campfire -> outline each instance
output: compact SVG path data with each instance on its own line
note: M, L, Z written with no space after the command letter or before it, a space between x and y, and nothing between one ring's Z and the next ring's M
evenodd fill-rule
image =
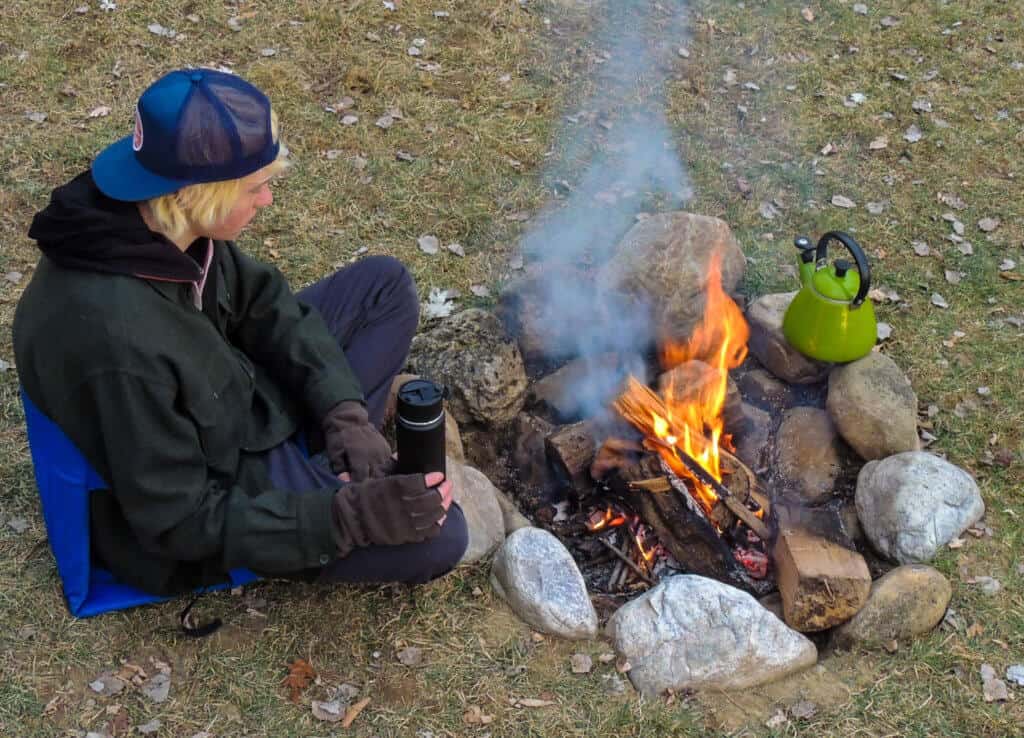
M757 591L767 590L768 559L767 546L770 538L768 498L759 492L755 474L735 457L725 418L729 372L745 359L748 329L739 306L722 290L719 261L711 259L704 317L685 342L663 340L658 357L663 372L658 392L630 374L612 407L635 434L611 433L596 452L585 447L590 426L572 427L549 439L549 452L581 498L589 499L585 525L617 561L604 588L611 594L654 585L663 572L695 571ZM578 459L592 459L587 475L580 473Z

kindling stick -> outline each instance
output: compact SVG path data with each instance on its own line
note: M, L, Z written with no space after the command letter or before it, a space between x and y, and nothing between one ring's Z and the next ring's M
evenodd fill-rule
M621 552L613 545L609 543L602 538L597 539L607 547L610 551L643 580L654 587L655 582L649 577L626 555Z

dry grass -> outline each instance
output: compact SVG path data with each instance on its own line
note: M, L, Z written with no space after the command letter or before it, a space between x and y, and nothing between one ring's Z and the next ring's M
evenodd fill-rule
M690 60L678 59L668 88L672 124L698 194L690 209L725 217L751 257L750 294L793 288L791 235L840 227L853 231L874 255L879 282L898 290L907 304L879 309L895 331L885 350L908 371L923 404L937 404L935 448L979 477L995 535L942 555L936 565L954 581L954 608L981 631L936 633L892 654L828 655L821 672L752 694L660 702L605 696L602 665L586 677L570 675L568 658L577 648L597 656L607 645L536 642L491 594L482 566L418 590L332 590L277 583L257 584L246 597L207 596L201 607L226 619L226 629L204 642L183 641L174 628L178 602L77 622L66 615L37 507L13 370L0 374L0 518L25 517L28 532L0 531L0 734L44 737L103 727L111 704L120 704L135 725L159 716L162 735L303 736L339 733L287 699L280 683L292 658L307 657L330 684L354 682L373 700L350 732L356 735L703 735L765 735L764 718L803 695L820 703L817 716L778 728L776 735L1006 736L1020 734L1021 707L983 703L977 667L1024 662L1024 603L1020 597L1022 396L1018 389L1020 332L1001 320L1021 313L1021 284L997 277L1002 258L1024 263L1020 89L1024 78L1019 8L1012 3L869 2L869 16L856 15L849 3L812 4L815 22L803 21L798 3L694 3ZM507 215L535 211L552 198L543 174L561 116L586 95L591 3L405 0L393 14L376 0L192 3L120 1L117 11L75 14L73 2L12 0L0 7L0 271L30 274L37 254L23 232L54 186L80 171L103 144L127 132L135 97L158 72L189 63L228 64L266 89L279 110L297 165L276 190L276 206L257 221L245 244L258 256L275 260L298 286L322 275L360 249L395 255L410 264L423 290L500 281L523 224ZM135 692L101 699L86 684L104 669L156 655L174 665L171 699L156 706ZM956 192L968 205L958 214L976 253L963 257L949 241L937 192ZM22 286L0 279L0 358L10 361L10 317ZM424 232L465 245L467 257L421 255L415 239ZM323 106L353 96L359 124L347 128ZM989 598L961 579L978 573L998 577L1004 589ZM425 649L423 667L401 667L394 653L408 643ZM418 69L406 50L417 36L428 39L420 61L441 64L437 73ZM554 707L515 710L508 703L516 695L555 699ZM469 704L496 718L489 726L466 726L461 717ZM395 105L406 117L385 133L372 122ZM759 203L776 197L785 207L774 222L760 218ZM174 43L146 31L154 21L188 35ZM1010 467L985 465L985 451L1014 453ZM850 212L828 205L833 193L851 197L859 206ZM901 133L916 121L926 138L910 146ZM914 257L911 240L927 240L933 256ZM990 235L975 227L983 216L1003 221ZM853 91L867 95L865 104L847 109L842 100ZM962 419L951 411L968 398L979 408ZM913 113L911 102L929 98L934 114ZM866 201L889 201L881 217L868 214ZM944 282L946 268L966 273L959 286ZM871 153L866 144L887 134L889 148ZM928 303L936 290L951 303L947 311ZM752 185L750 200L735 189L738 175ZM241 32L226 26L235 13L245 19ZM736 69L737 85L722 82L725 68ZM108 117L87 117L100 104L112 109ZM49 117L39 125L24 117L35 110ZM901 19L893 29L879 25L886 14ZM415 154L411 164L395 160L399 149ZM312 687L305 699L324 697L324 687ZM818 154L831 141L839 153Z

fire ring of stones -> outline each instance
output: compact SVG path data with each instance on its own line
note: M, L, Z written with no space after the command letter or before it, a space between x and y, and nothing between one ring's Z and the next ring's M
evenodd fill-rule
M635 687L647 696L680 689L748 687L780 678L816 663L818 646L875 648L928 632L942 620L951 596L950 583L928 563L940 549L981 519L986 509L972 475L920 447L917 399L907 377L889 357L876 351L843 366L808 360L786 343L781 317L795 293L763 295L740 307L735 296L746 262L726 223L714 218L677 212L648 217L629 230L607 262L589 272L536 263L502 293L496 317L477 309L453 316L418 338L409 361L414 370L448 384L467 459L490 477L450 459L460 478L479 480L459 501L465 508L502 511L466 517L494 530L471 530L475 560L495 548L491 583L521 619L537 630L568 638L593 638L602 619Z

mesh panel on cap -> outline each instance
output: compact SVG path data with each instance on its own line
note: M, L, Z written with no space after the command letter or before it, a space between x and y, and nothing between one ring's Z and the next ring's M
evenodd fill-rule
M179 164L189 167L201 168L226 164L257 155L271 144L268 121L269 111L265 101L231 83L231 79L208 79L196 86L182 110L178 125L177 158Z
M242 157L249 157L261 151L270 144L269 110L262 100L232 86L226 82L213 81L209 84L209 88L230 115L237 135Z
M175 156L179 166L192 167L202 167L230 162L233 158L231 138L232 134L225 126L213 102L198 88L193 88L192 93L182 111L179 119L177 145Z

